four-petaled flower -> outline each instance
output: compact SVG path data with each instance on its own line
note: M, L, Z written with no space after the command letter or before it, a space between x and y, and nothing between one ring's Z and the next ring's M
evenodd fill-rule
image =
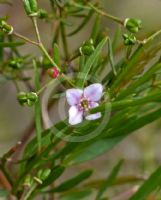
M101 117L101 113L100 112L98 113L92 114L85 116L85 112L92 108L94 108L98 106L99 105L98 103L102 96L103 92L103 86L100 84L98 82L87 87L83 90L79 89L68 89L66 92L66 96L68 104L72 107L69 108L69 123L72 125L74 125L82 122L84 117L88 120L93 120L97 119Z

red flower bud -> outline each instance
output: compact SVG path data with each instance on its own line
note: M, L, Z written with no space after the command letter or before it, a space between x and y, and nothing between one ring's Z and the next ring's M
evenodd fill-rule
M48 74L51 78L55 78L59 77L60 73L60 71L55 67L48 69Z

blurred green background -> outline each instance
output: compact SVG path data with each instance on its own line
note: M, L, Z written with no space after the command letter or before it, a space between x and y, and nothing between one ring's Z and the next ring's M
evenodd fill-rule
M154 168L161 159L161 147L160 143L161 139L160 132L161 124L161 120L158 121L145 127L128 137L110 152L92 161L70 169L76 171L80 168L86 168L91 166L97 169L95 173L96 177L103 177L107 172L108 167L112 166L118 158L125 158L126 174L135 173L144 170L144 172L153 170ZM33 115L32 109L24 108L19 105L16 99L16 90L12 82L3 82L2 76L0 78L0 156L9 149L9 148L22 138L24 132L31 122ZM161 28L161 0L105 0L101 1L103 9L112 14L121 18L132 17L140 18L143 22L143 28L138 37L141 37ZM13 6L0 4L0 16L6 15L9 16L9 21L13 26L16 31L33 39L35 39L31 22L26 16L23 9L22 0L12 0ZM85 29L75 36L69 38L69 44L71 44L72 48L78 47L80 43L88 37L88 31L90 27L86 25ZM45 45L49 47L51 36L51 31L50 27L41 21L40 26L41 35ZM38 49L30 45L26 45L21 48L22 53L33 53L33 55L39 55L40 53ZM111 36L116 28L115 24L104 18L102 25L109 27L109 32ZM49 1L45 0L39 0L41 7L49 9ZM69 172L66 176L69 176Z

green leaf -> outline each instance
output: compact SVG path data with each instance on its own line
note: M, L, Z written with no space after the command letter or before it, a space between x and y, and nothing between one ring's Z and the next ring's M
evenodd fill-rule
M110 102L112 103L107 103L91 110L90 112L93 113L100 111L105 111L106 109L111 107L113 109L111 110L116 110L125 108L126 107L130 107L139 105L143 105L147 103L157 102L160 101L161 97L161 93L159 92L153 92L148 95L141 97L137 97L129 99L122 100L118 101Z
M144 46L140 45L133 54L131 58L127 61L129 62L123 66L123 70L119 73L121 74L118 74L117 79L116 78L111 87L111 89L112 91L116 89L118 85L119 85L126 75L128 75L128 74L132 68L133 67L134 67L136 63L137 63L143 51L143 47Z
M42 150L41 149L41 134L42 130L41 123L41 108L40 101L38 98L38 100L35 104L35 117L36 131L38 146L38 151ZM36 61L33 61L34 70L35 76L35 87L36 91L39 91L41 87L40 84L39 73L37 68L37 64Z
M6 48L4 47L11 48L24 45L26 43L22 42L0 42L0 47Z
M107 189L108 187L112 185L118 174L123 163L123 160L121 160L117 163L116 167L115 165L108 177L102 185L96 197L96 200L100 200L103 194Z
M112 44L110 38L108 38L108 50L109 60L113 74L115 77L117 74L117 72L115 68L113 55L113 51Z
M143 76L142 76L137 80L129 85L128 88L124 89L126 90L121 91L121 92L117 98L117 99L121 99L130 94L134 92L135 89L142 85L146 82L150 80L149 79L154 75L154 73L160 69L161 69L161 63L157 63L159 62L156 63L152 66L150 67L148 71L145 72Z
M92 66L96 61L98 57L99 56L101 51L103 47L107 41L107 37L103 39L98 45L93 53L87 60L82 70L78 76L79 77L77 82L77 86L81 88L83 87L85 82L87 79L89 73Z
M100 30L101 17L98 13L96 16L96 18L94 22L92 30L91 37L93 40L95 45L96 40Z
M59 65L60 67L60 54L58 45L55 43L54 44L53 50L54 52L54 57L53 55L54 59L54 60L58 67Z
M137 183L145 180L145 178L140 176L132 175L128 176L124 175L126 176L120 176L115 179L112 183L111 186L122 186L126 184L137 184ZM104 179L96 179L84 184L83 187L92 188L90 189L95 189L99 190L103 184L106 184L104 183L108 180Z
M83 144L81 144L70 154L66 158L63 163L65 165L72 165L78 163L76 164L86 161L91 160L102 154L111 149L123 138L121 137L117 137L119 138L106 139L108 140L102 139L90 142L87 142Z
M47 191L48 192L63 192L68 190L71 189L79 184L91 176L92 172L92 170L87 170L83 172L82 172L78 175L64 182L60 185L51 190Z
M90 190L84 190L82 191L72 191L68 194L69 193L66 194L61 197L60 196L60 200L80 200L85 198L89 196L90 194L91 196L92 191Z
M144 200L153 192L158 188L160 187L161 183L161 165L148 179L148 180L144 182L144 183L139 189L129 200Z
M82 22L75 30L68 34L68 36L72 36L80 31L89 21L94 13L93 10L90 10L88 14L84 19Z
M41 186L39 187L42 188L47 187L48 186L54 182L55 180L61 176L65 169L65 168L61 166L58 166L54 167L52 170L51 168L51 172L47 179L45 179L45 180Z

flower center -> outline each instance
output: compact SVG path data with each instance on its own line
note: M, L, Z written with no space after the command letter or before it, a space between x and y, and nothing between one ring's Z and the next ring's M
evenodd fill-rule
M83 98L80 99L80 101L79 106L81 110L88 111L89 107L90 107L89 104L89 100L83 97Z

